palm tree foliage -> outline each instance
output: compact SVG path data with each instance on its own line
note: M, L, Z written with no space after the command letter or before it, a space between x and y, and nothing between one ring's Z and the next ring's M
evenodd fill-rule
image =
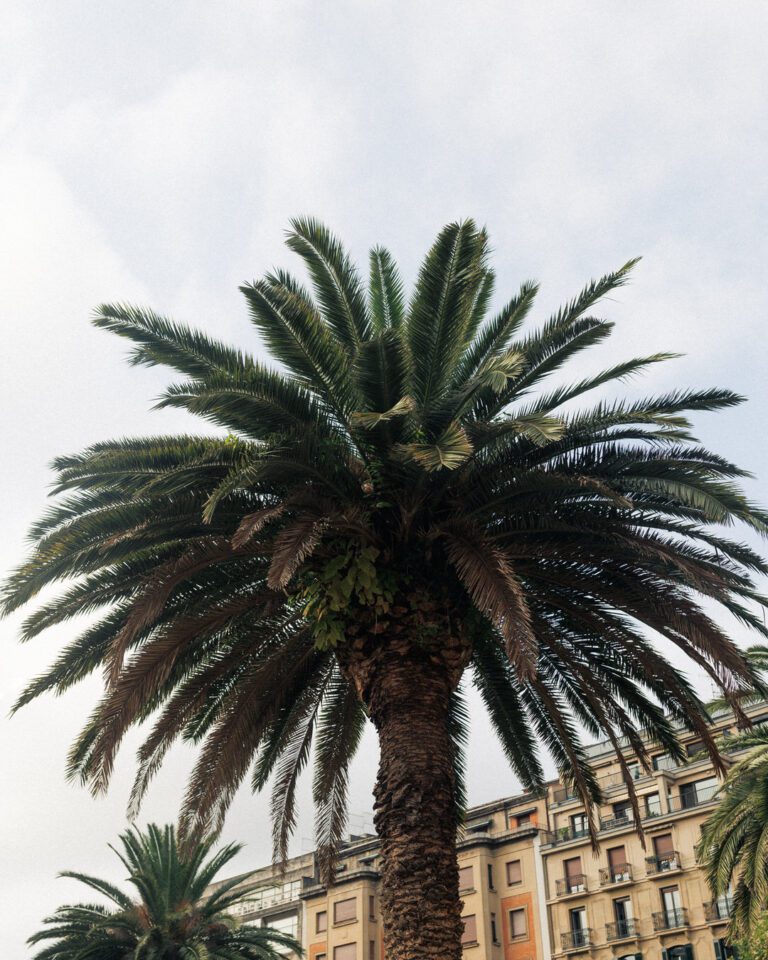
M730 896L732 900L730 932L732 938L748 936L768 906L768 728L761 726L728 741L728 751L749 750L747 756L741 759L730 769L719 795L718 807L702 827L702 835L698 850L699 859L705 864L708 882L714 897Z
M554 385L550 382L568 363L609 336L613 325L593 313L599 300L625 284L635 260L591 283L542 324L527 326L538 286L528 281L495 313L487 313L494 286L486 233L471 221L447 225L427 254L409 297L391 255L380 246L371 251L368 287L338 241L314 220L296 220L286 241L307 266L313 292L280 270L241 287L252 319L276 366L142 308L118 304L99 307L94 323L132 342L132 363L166 366L181 376L157 404L186 410L218 428L220 433L113 440L56 460L55 503L32 528L33 550L5 587L5 612L28 605L42 589L64 580L64 592L31 611L22 628L23 640L82 614L99 614L19 698L18 707L49 691L59 694L97 669L105 672L105 693L71 752L68 769L97 792L107 788L118 746L131 726L155 717L139 753L132 810L178 737L199 745L199 759L184 800L184 830L216 829L247 773L255 790L272 780L275 848L282 857L294 821L296 781L313 750L319 843L331 852L344 832L347 773L367 719L367 693L353 684L345 656L361 620L385 628L414 597L440 597L469 638L466 661L514 772L530 790L542 786L542 745L588 802L600 798L579 732L626 740L644 762L649 737L680 757L674 721L697 732L719 765L703 702L653 642L660 638L706 671L734 706L756 678L750 665L704 607L712 600L764 636L754 577L767 571L763 558L724 529L737 523L765 535L767 516L740 491L741 468L701 446L691 434L690 414L735 406L742 399L727 389L673 390L656 397L579 402L588 392L620 382L671 356L647 355ZM460 771L467 710L456 687L451 708L455 763Z
M744 650L745 657L753 669L764 682L768 672L768 645L754 644ZM741 705L745 707L763 699L765 692L761 685L753 690L745 692L740 698ZM707 703L707 707L710 713L718 712L727 709L729 705L728 700L722 696L716 696Z
M250 895L255 887L242 885L242 876L218 884L212 892L206 892L215 878L240 850L240 845L228 844L209 857L212 840L179 846L173 827L149 825L146 831L130 830L120 836L122 851L114 850L128 872L128 879L135 889L133 897L105 880L68 870L60 875L78 880L109 901L109 906L94 903L63 906L43 921L46 927L28 940L31 945L44 944L33 960L238 960L277 960L289 951L302 952L296 940L274 929L239 924L230 911Z

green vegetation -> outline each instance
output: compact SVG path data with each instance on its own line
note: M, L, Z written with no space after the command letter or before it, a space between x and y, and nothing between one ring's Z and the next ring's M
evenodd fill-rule
M241 288L272 365L145 309L117 304L98 308L95 323L132 343L132 363L168 367L183 378L164 392L158 406L187 410L222 433L113 440L55 460L57 502L32 528L33 552L6 584L5 611L25 606L53 584L66 582L62 593L31 611L21 630L25 641L72 618L99 613L17 703L65 690L95 671L104 671L105 692L70 754L69 771L97 792L107 788L120 742L132 726L154 719L139 753L132 812L177 738L199 745L199 759L183 802L181 829L189 836L216 830L245 777L259 791L272 779L275 853L282 858L295 820L296 783L313 750L317 835L326 879L345 828L348 769L368 719L376 726L382 758L376 787L376 825L382 840L383 914L389 960L459 960L461 925L454 840L462 803L462 758L468 720L461 681L466 673L479 690L515 775L530 790L542 785L541 747L549 751L587 804L601 796L579 734L625 739L644 763L650 734L671 756L682 757L673 722L695 731L720 769L704 705L679 669L670 665L652 637L676 648L704 669L733 705L756 683L754 668L710 615L719 606L766 637L753 580L767 570L763 558L724 530L734 524L765 535L767 517L739 489L743 470L695 441L689 415L733 407L742 399L727 389L673 390L646 398L583 400L670 358L652 353L553 385L552 377L610 336L613 324L595 315L598 302L625 285L635 261L589 284L543 323L526 329L538 287L526 281L497 312L487 313L494 289L487 234L471 221L447 225L426 255L409 299L390 253L372 249L368 288L337 239L314 220L297 220L286 241L307 267L313 293L281 269ZM422 915L426 889L432 906L428 924Z
M230 844L207 858L213 842L205 841L180 848L173 828L151 825L143 832L133 829L120 836L122 851L115 851L128 872L128 879L135 889L132 896L104 880L76 872L64 872L62 876L77 879L110 902L108 907L93 903L63 906L44 921L46 927L27 941L32 945L44 945L33 960L280 960L289 951L301 954L297 941L275 930L239 924L229 911L253 892L253 887L236 887L243 878L226 881L206 896L206 889L241 848Z

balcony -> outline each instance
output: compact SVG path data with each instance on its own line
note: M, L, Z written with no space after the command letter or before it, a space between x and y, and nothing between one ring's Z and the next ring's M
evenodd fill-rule
M556 880L556 895L560 897L579 893L583 893L587 891L587 877L583 874L580 874Z
M717 799L720 788L719 784L698 790L677 795L668 798L668 806L670 814L692 809L702 805L715 802Z
M663 911L652 914L653 926L655 932L676 929L688 926L688 912L686 908L678 908Z
M553 804L562 804L577 798L577 793L570 788L566 787L554 790L553 795Z
M611 867L600 869L599 873L600 885L605 886L621 884L631 882L633 878L632 873L632 868L630 864L618 864Z
M600 818L600 832L608 832L623 829L635 829L635 822L633 817L628 815L619 815L614 817Z
M606 940L609 942L637 937L636 922L632 919L625 919L612 923L606 924Z
M561 934L562 949L567 952L588 949L592 944L592 931L588 928L578 930L574 930L568 933Z
M728 920L731 915L733 903L730 897L722 897L717 900L704 903L705 919L710 923L715 923Z
M586 838L590 835L587 828L561 827L554 831L550 831L544 832L542 840L543 844L553 846L566 843L575 840Z
M646 870L649 875L656 875L674 872L678 871L682 869L681 861L677 851L673 851L664 855L652 856L646 858Z

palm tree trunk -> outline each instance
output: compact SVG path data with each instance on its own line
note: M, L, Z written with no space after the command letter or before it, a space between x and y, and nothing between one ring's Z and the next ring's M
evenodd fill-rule
M463 927L458 886L456 834L458 824L452 742L449 732L450 695L457 685L467 658L467 645L458 637L430 648L401 635L396 638L378 638L374 655L366 657L362 649L345 664L368 708L379 737L380 761L375 791L375 825L381 840L381 910L386 960L461 960Z

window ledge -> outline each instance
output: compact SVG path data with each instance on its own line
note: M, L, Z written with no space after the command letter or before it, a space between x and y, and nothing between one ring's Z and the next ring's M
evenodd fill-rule
M333 926L334 928L343 926L353 924L358 922L356 917L347 920L341 921L334 921Z

